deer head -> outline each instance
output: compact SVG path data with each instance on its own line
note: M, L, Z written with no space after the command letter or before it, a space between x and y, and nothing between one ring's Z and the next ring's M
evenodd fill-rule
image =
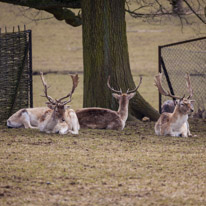
M138 86L133 89L134 90L129 90L129 89L125 92L127 93L123 93L121 89L120 90L116 90L110 86L110 76L109 76L107 81L107 85L109 89L113 92L112 94L114 98L118 100L119 106L118 111L117 111L121 117L122 120L125 121L127 120L128 114L128 110L129 100L135 96L137 90L141 84L142 82L142 78L140 75L140 80Z
M129 100L135 96L136 92L141 84L142 82L142 76L140 76L140 80L138 86L133 89L134 90L129 90L129 89L125 92L127 93L123 93L120 87L120 90L116 90L110 86L110 76L109 76L107 81L107 85L108 87L113 93L112 92L113 97L117 99L117 100L121 100L119 99L124 96L125 97Z
M51 109L54 110L57 116L58 117L62 117L64 113L65 110L68 106L65 105L71 102L72 96L75 90L78 85L78 78L79 80L78 74L74 75L71 75L72 80L73 84L72 89L67 95L63 97L58 99L54 99L50 96L48 94L48 90L49 86L47 84L45 80L42 72L40 73L42 82L44 87L44 93L43 97L46 97L48 101L47 103L46 101L47 106ZM67 98L69 99L64 101L63 100Z
M193 95L193 91L191 85L190 77L189 74L185 74L187 75L185 76L187 88L189 92L189 95L186 99L184 94L182 97L181 97L173 95L168 91L165 90L162 86L162 73L159 73L159 74L155 76L155 81L154 85L158 88L160 94L164 95L165 96L171 97L171 98L175 99L175 104L181 113L186 114L194 111L194 108L192 102L193 104L194 100L190 100L190 99Z

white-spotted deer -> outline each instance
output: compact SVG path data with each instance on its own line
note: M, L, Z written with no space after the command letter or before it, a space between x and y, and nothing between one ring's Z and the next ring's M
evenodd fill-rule
M75 112L71 109L68 109L67 103L71 102L71 98L74 91L78 84L78 75L71 76L73 82L73 86L71 92L66 96L59 99L53 99L52 97L48 96L47 91L48 87L45 81L42 72L41 75L41 79L44 86L44 95L48 100L47 107L43 107L31 108L22 109L13 114L7 121L7 127L17 128L22 127L27 128L38 129L41 131L48 133L55 133L66 134L69 132L73 134L78 134L78 130L80 129L79 123ZM67 98L70 98L66 101L61 101Z
M193 104L194 100L190 100L190 97L191 99L193 93L191 85L190 78L188 74L186 75L186 79L187 87L189 90L190 95L186 98L183 96L184 97L180 97L173 95L162 87L162 75L161 73L156 76L155 77L155 85L158 89L160 93L161 94L165 96L172 97L170 98L176 99L174 111L171 113L167 112L163 112L160 116L158 120L155 125L155 133L158 135L180 136L185 137L192 136L189 129L188 116L189 113L193 112L194 109Z
M109 80L110 82L110 77L108 77L107 84L108 88L113 92L112 94L114 98L118 100L119 106L119 107L118 111L114 111L109 109L96 107L85 108L77 110L76 112L81 128L101 129L122 130L124 129L126 121L128 117L128 110L129 100L135 96L136 92L140 85L142 81L142 77L140 77L140 81L137 87L130 91L128 89L126 93L122 93L122 90L118 91L112 88L110 85Z

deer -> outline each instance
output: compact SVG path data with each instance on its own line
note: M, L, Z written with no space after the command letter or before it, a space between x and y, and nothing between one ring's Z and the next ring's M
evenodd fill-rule
M140 77L140 80L138 86L132 90L128 89L126 93L122 93L122 90L116 90L110 86L110 75L107 80L107 85L109 89L113 92L112 95L117 101L118 99L119 106L118 111L114 111L110 109L97 107L81 108L83 109L76 110L76 112L81 128L98 129L122 130L124 129L126 121L128 117L128 108L130 99L131 99L135 96L136 92L141 84L142 82L142 77Z
M80 127L75 111L73 109L69 109L68 103L71 102L72 95L74 92L78 84L78 79L79 79L78 75L71 76L73 83L72 89L70 93L63 97L58 99L54 99L48 95L48 87L42 72L40 72L41 78L44 88L44 93L43 97L47 98L48 102L46 102L47 107L41 107L21 109L12 115L7 121L7 126L10 128L18 128L22 127L25 128L38 129L42 132L51 133L67 134L69 132L73 134L78 134ZM64 101L62 100L68 99L69 100Z
M161 113L167 112L169 113L173 113L173 112L175 108L176 102L175 104L175 99L171 100L167 100L164 102L163 103L161 107ZM188 91L190 94L190 98L192 97L193 93L192 89L191 91L191 85L190 78L187 74L186 77L185 77L187 81L186 80L187 85L186 83ZM188 84L189 82L190 86Z
M163 112L160 116L158 120L155 125L155 131L156 135L160 135L164 136L169 135L169 136L184 137L192 136L191 132L190 134L188 119L188 114L189 114L194 111L194 105L193 107L194 100L189 99L193 96L193 91L191 86L190 77L188 73L186 76L186 83L190 94L186 99L185 96L181 97L173 95L168 91L165 90L162 86L162 73L159 73L159 74L155 76L155 85L158 89L159 93L165 96L172 97L170 98L176 99L175 102L175 106L173 112Z

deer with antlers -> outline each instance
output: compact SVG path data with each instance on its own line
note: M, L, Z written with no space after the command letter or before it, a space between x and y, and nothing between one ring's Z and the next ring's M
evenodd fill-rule
M109 109L96 107L85 108L77 110L76 112L81 128L101 129L122 130L124 129L126 121L128 117L128 110L129 100L135 96L136 92L140 85L142 81L142 77L140 77L140 81L138 85L135 89L131 90L128 89L126 93L122 93L121 88L119 91L114 89L110 86L110 76L109 76L107 81L107 85L109 89L113 92L112 94L114 98L118 100L119 106L119 107L118 111L114 111Z
M189 114L194 111L193 102L195 101L190 99L192 97L193 93L192 87L191 86L190 77L187 73L186 77L186 82L190 95L186 98L185 99L185 94L183 97L179 97L171 94L170 92L165 90L162 86L162 75L160 72L159 74L155 76L155 85L158 89L160 94L176 99L175 102L175 106L173 112L169 113L170 112L163 112L160 116L158 120L155 125L155 133L158 135L180 136L185 137L192 136L189 129L188 117L188 113Z
M72 95L76 88L78 84L78 75L71 76L73 82L73 86L71 92L67 95L59 99L54 99L50 96L48 96L48 87L43 75L43 73L40 73L42 82L44 87L44 97L46 97L48 101L46 103L48 107L42 107L22 109L13 114L7 121L7 127L17 128L22 127L27 128L38 129L41 131L48 133L55 133L66 134L69 132L73 134L78 134L78 130L80 129L79 123L75 111L67 108L69 107L65 105L71 102ZM67 98L69 100L62 101Z

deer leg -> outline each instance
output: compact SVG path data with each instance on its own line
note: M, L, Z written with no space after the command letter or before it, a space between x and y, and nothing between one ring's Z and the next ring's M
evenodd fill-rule
M78 126L80 125L73 125L72 130L69 129L68 132L70 132L72 134L79 134L79 131L78 131L80 127Z
M79 122L76 114L74 111L70 111L69 114L68 113L66 117L65 115L65 120L66 122L70 127L67 132L70 132L72 134L76 134L80 133L78 132L80 128Z
M25 128L38 129L38 127L33 127L30 122L30 118L27 112L23 112L25 113L22 113L21 118L20 118L22 122L22 124L23 124Z
M64 126L59 129L59 134L67 134L69 130L68 129L68 125L66 125Z
M74 112L70 114L71 118L72 126L72 134L78 134L79 132L80 127L79 122L77 116L75 112Z
M156 122L154 129L155 130L155 134L159 136L160 135L164 135L162 134L161 133L161 127L159 123L160 122Z
M187 133L190 138L192 135L189 128L189 122L187 120L186 124L187 122Z
M188 137L188 125L189 127L188 122L185 122L182 126L180 130L181 136L184 137Z
M166 126L168 125L161 124L163 125L159 125L159 132L161 136L164 136L169 134L171 132L168 132Z
M111 121L113 122L108 123L108 126L107 124L106 129L116 130L120 130L119 131L124 129L125 123L126 122L124 122L119 119L115 120Z
M172 130L170 126L171 125L165 124L164 124L159 127L161 127L160 130L160 135L167 136L165 135L172 136L176 136L178 135L174 132Z

